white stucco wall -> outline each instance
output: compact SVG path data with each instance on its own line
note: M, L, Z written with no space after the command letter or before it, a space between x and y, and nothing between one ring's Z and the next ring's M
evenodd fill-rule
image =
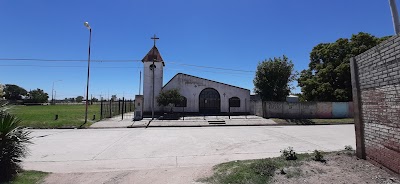
M175 88L179 90L181 95L185 96L187 99L187 106L185 109L186 112L199 112L199 95L203 89L208 88L213 88L219 92L221 101L221 112L229 112L229 98L234 97L240 98L240 107L231 107L231 112L250 112L250 90L245 89L225 84L196 77L179 73L164 86L163 90L169 90ZM179 112L184 109L180 107L174 107L174 112Z
M135 95L135 106L134 119L137 120L141 120L143 117L143 95Z
M150 66L153 62L144 62L143 77L143 92L144 98L143 111L146 112L151 112L153 88L153 74L151 69L150 71ZM154 90L155 98L156 99L162 88L163 84L163 63L161 62L155 62L156 68L154 71L154 77L155 75L154 82L155 86ZM154 111L158 111L160 110L157 104L157 102L155 99L154 106Z

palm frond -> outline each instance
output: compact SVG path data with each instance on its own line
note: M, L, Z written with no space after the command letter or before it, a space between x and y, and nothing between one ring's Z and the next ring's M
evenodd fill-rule
M21 120L13 115L5 113L0 116L0 183L3 182L8 181L14 177L18 172L21 168L20 163L24 157L28 154L28 150L27 145L31 143L30 140L30 132L27 130L19 127Z

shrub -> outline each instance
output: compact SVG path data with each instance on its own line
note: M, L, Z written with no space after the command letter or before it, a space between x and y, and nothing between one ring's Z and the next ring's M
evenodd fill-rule
M295 151L294 151L292 147L289 147L280 151L282 154L281 156L287 160L297 160L297 156Z
M353 149L351 145L346 145L345 148L346 151L353 151Z
M317 161L322 162L326 162L325 158L324 160L323 152L322 151L314 150L314 160Z
M21 169L20 164L22 160L21 159L25 157L27 153L27 146L30 142L30 138L29 136L30 132L23 129L19 127L20 120L14 116L4 112L0 116L0 183L8 181L12 179Z

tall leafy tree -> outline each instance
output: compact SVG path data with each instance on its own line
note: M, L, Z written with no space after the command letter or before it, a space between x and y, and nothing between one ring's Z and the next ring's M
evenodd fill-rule
M84 97L82 96L77 96L75 99L75 101L79 103L82 102Z
M47 102L49 97L47 93L45 93L41 88L40 90L39 88L35 90L31 90L28 94L28 100L27 98L26 102L33 103L43 103Z
M273 58L263 61L258 64L256 73L253 82L255 87L254 92L260 95L261 99L264 101L285 101L290 92L291 88L290 83L296 79L296 73L294 70L294 66L291 60L290 60L285 56L281 57Z
M24 96L27 95L27 91L23 88L17 85L11 84L6 84L4 90L4 97L9 100L21 100L23 95Z
M302 71L298 80L298 83L301 88L303 98L308 101L352 101L350 64L350 58L360 54L375 46L389 37L378 38L367 33L360 32L360 33L352 35L351 39L341 38L332 43L321 43L313 48L310 54L310 59L309 68Z

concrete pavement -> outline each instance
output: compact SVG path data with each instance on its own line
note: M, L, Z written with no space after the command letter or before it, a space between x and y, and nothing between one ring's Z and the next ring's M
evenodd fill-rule
M118 129L88 129L66 130L32 130L34 144L30 146L31 154L23 163L25 169L61 173L92 172L133 170L161 168L172 168L202 166L208 166L233 160L253 159L278 156L280 150L292 146L296 152L310 152L316 149L326 151L342 150L346 144L355 147L354 125L324 125L310 126L251 126L229 127L194 127Z
M182 117L178 120L162 120L154 119L152 122L150 118L145 118L139 121L132 121L133 113L127 113L122 121L121 115L111 118L102 120L91 125L90 128L124 128L128 127L132 128L153 127L195 127L218 126L257 126L272 125L276 125L277 123L270 119L267 119L253 115L243 116L191 116L182 118Z

